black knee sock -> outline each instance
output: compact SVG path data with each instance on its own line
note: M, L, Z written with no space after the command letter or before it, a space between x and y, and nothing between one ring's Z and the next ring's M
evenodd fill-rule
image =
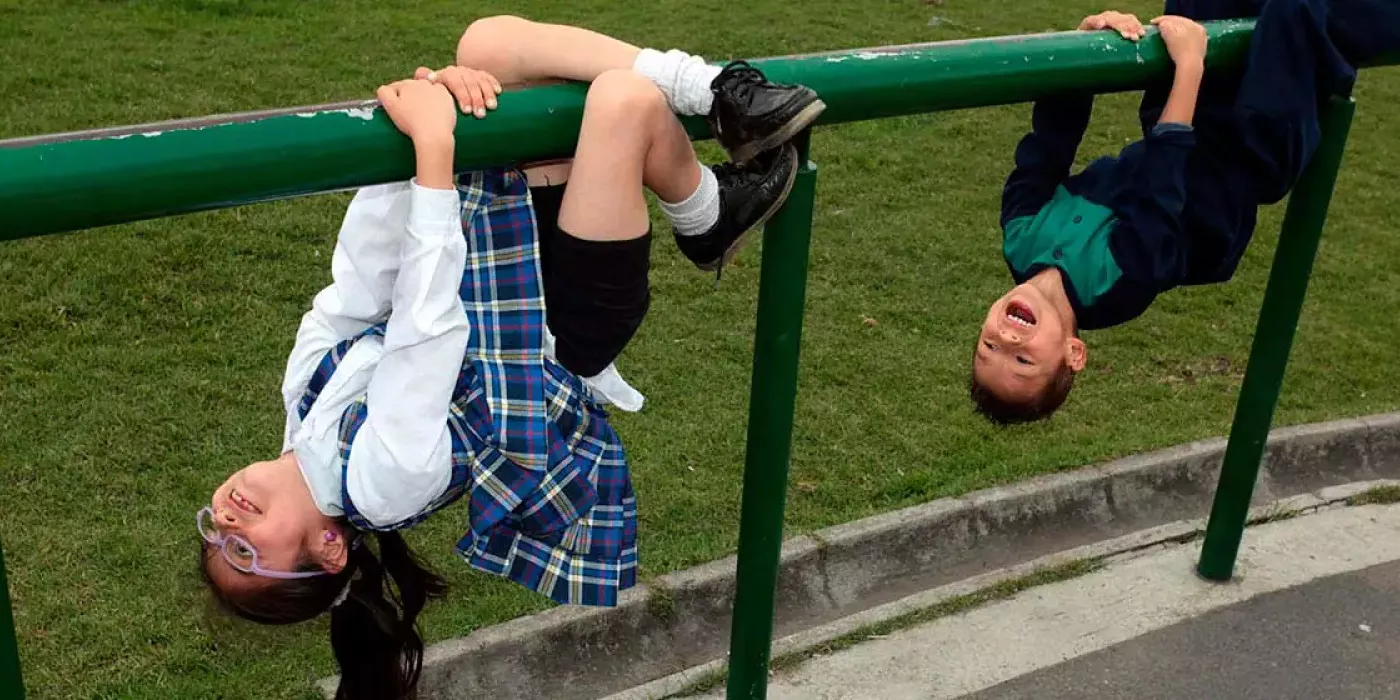
M617 358L639 328L649 307L650 230L639 238L617 241L591 241L577 238L560 229L550 242L547 265L543 265L548 324L556 339L556 357L565 368L581 376L595 376Z

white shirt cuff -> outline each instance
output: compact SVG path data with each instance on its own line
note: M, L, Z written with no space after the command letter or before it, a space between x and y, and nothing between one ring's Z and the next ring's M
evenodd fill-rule
M449 223L457 227L460 234L461 210L461 201L459 192L455 189L438 189L423 187L414 179L412 185L410 211L411 223L420 226L436 227Z

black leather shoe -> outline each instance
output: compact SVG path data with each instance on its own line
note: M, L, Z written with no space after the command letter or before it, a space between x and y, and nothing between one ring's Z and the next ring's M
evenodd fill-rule
M713 105L707 120L717 140L736 163L747 163L759 154L773 149L787 142L814 122L827 107L812 89L799 85L782 85L769 82L760 70L743 61L736 61L727 65L712 83Z
M712 166L719 188L720 212L717 222L705 233L691 236L675 235L678 247L700 270L715 270L717 282L723 268L745 244L753 231L775 213L786 200L794 183L798 168L797 150L790 144L784 144L778 150L762 153L753 163L743 166L726 163Z

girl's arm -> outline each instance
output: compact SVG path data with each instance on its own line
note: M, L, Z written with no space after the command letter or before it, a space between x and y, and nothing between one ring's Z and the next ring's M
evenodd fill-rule
M346 211L332 256L332 283L317 294L310 309L303 317L288 359L282 390L287 415L286 438L290 438L300 424L300 417L296 409L309 379L327 350L336 344L385 319L389 311L391 294L399 270L401 240L408 221L410 187L406 182L362 188L355 196Z
M379 99L397 127L414 141L417 175L410 187L407 222L402 239L400 270L391 290L391 310L383 339L384 353L368 384L366 418L356 435L345 479L346 492L362 516L375 526L385 527L414 516L442 492L451 476L447 417L470 331L459 294L466 254L452 164L456 108L444 86L408 79L380 89Z
M282 392L287 415L284 449L290 449L290 439L302 422L297 408L310 378L327 351L338 343L359 333L388 316L399 271L405 230L408 226L414 188L408 183L394 183L364 188L357 192L346 211L332 257L332 283L316 295L311 308L303 317L285 370ZM419 153L420 185L424 175L435 180L433 186L452 189L450 152L444 161L436 151L440 144L433 144ZM425 155L443 162L423 163Z

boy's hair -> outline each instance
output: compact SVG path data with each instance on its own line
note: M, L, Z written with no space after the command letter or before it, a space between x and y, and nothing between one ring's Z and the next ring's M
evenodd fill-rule
M346 566L338 574L288 580L271 580L263 586L227 592L216 586L207 570L210 557L219 555L206 542L201 549L201 573L222 608L236 616L259 624L284 625L307 621L329 611L332 650L341 672L335 700L401 700L415 696L425 647L415 621L428 600L442 595L447 587L443 580L427 568L397 532L376 532L379 555L373 554L367 542L359 541L350 550ZM318 571L317 565L304 561L298 570ZM348 597L335 605L348 584Z
M1061 365L1043 389L1027 401L1019 402L1004 400L978 381L975 370L971 375L969 389L971 398L977 411L992 423L1001 426L1038 421L1050 417L1064 402L1073 386L1076 372L1066 362Z

